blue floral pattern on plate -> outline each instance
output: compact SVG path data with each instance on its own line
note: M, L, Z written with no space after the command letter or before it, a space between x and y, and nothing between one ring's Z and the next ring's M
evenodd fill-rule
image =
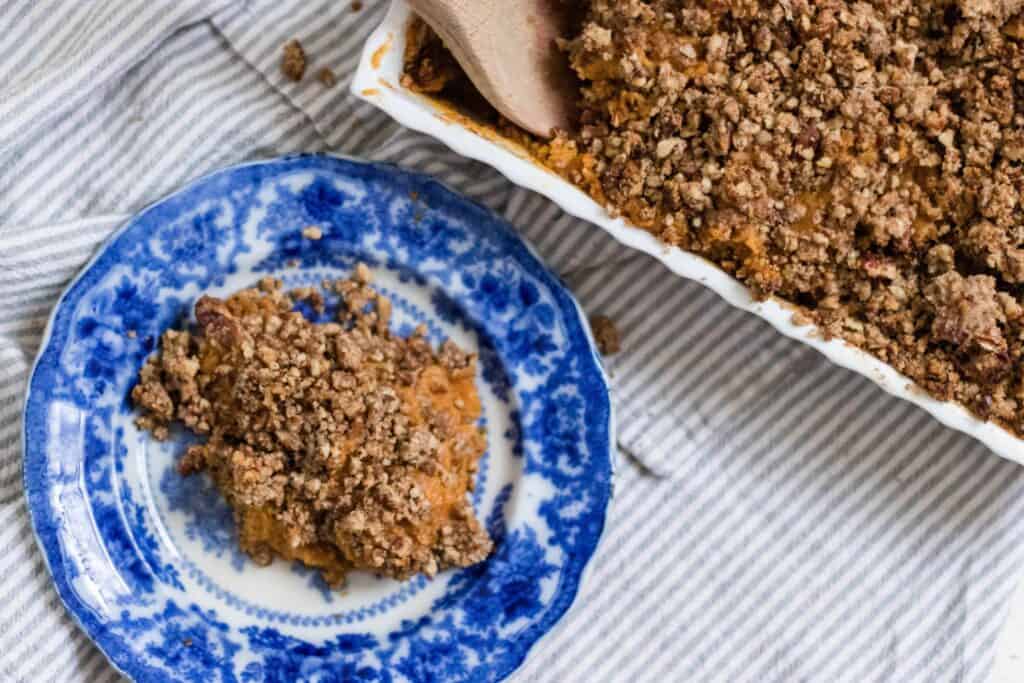
M612 420L607 387L587 326L571 296L504 221L427 177L388 166L322 156L304 155L238 166L208 176L142 212L114 235L64 294L54 313L31 379L24 412L25 486L33 523L60 597L78 622L119 669L139 681L484 681L504 678L570 606L603 529L612 486ZM372 265L378 286L395 300L393 328L406 332L424 322L434 342L448 336L480 355L479 381L488 445L472 501L497 542L493 556L476 567L401 583L356 572L344 592L327 592L308 571L280 563L257 569L236 548L230 512L203 478L182 479L172 470L189 437L179 433L161 444L136 430L128 396L139 368L166 328L187 321L192 303L202 292L225 295L272 273L293 286L347 275L359 260ZM321 240L305 239L301 231L312 224L323 230Z

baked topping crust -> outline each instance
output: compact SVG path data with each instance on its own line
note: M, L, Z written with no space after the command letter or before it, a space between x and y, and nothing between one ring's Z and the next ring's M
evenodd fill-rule
M1017 78L1024 68L1023 0L850 1L840 0L591 0L582 3L581 28L562 44L582 82L579 128L543 142L494 119L496 127L524 145L545 165L581 187L606 208L673 245L704 256L746 284L758 297L776 297L792 304L827 335L846 339L899 370L938 398L958 401L979 415L1024 435L1024 322L1020 303L1024 290L1024 216L1019 207L1024 177L1024 117ZM406 85L449 97L460 77L438 53L435 37L420 28L420 44L407 48Z

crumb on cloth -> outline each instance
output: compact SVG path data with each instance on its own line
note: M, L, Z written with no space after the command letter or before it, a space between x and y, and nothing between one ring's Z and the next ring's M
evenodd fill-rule
M321 84L328 88L335 86L337 82L337 78L335 72L328 67L323 67L317 72L317 77Z
M292 39L284 45L281 67L284 75L291 80L296 82L301 81L304 75L306 67L306 54L300 42L296 39Z
M621 338L617 327L611 319L603 315L595 315L590 320L591 328L595 338L598 348L602 355L612 355L621 351Z

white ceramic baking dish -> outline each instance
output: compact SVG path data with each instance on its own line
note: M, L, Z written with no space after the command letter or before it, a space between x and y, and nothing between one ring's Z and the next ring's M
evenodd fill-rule
M792 310L775 301L756 301L742 284L703 258L660 242L650 234L610 215L587 195L565 180L541 167L515 146L475 131L465 120L437 106L428 99L400 87L406 30L413 13L404 0L394 0L383 22L367 40L352 88L356 96L382 109L403 125L437 138L458 153L490 165L515 183L546 196L567 212L601 227L623 244L651 255L679 275L704 284L732 305L759 316L784 334L812 346L833 362L867 377L888 392L922 407L944 424L974 437L1003 457L1024 464L1024 441L997 425L980 420L956 403L935 400L891 367L863 351L840 340L825 340L815 327L794 325Z

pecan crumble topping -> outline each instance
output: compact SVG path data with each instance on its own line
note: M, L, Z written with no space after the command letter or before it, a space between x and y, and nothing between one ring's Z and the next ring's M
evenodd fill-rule
M839 337L868 351L940 399L953 401L1024 436L1024 219L1019 202L1024 181L1024 114L1017 77L1024 72L1024 0L715 0L585 0L579 30L561 43L582 83L578 127L545 142L492 117L498 129L524 144L542 163L579 186L609 210L671 244L706 257L747 285L759 297L776 297L791 304L829 336ZM410 32L405 85L445 97L465 88L465 79L439 51L439 39L421 25Z
M319 568L329 584L338 586L350 569L366 569L398 579L476 564L487 557L493 545L467 499L486 440L475 424L481 409L474 383L476 359L448 340L435 352L421 328L405 340L388 332L389 302L370 287L370 270L361 263L353 279L328 284L341 300L337 319L317 325L292 308L299 299L323 311L323 296L311 287L284 294L280 280L265 277L256 288L241 291L224 300L204 296L195 304L198 332L167 330L159 351L143 367L131 398L142 413L136 423L162 440L176 419L206 441L189 448L178 464L182 476L207 471L234 511L241 548L259 564L269 564L275 556Z

